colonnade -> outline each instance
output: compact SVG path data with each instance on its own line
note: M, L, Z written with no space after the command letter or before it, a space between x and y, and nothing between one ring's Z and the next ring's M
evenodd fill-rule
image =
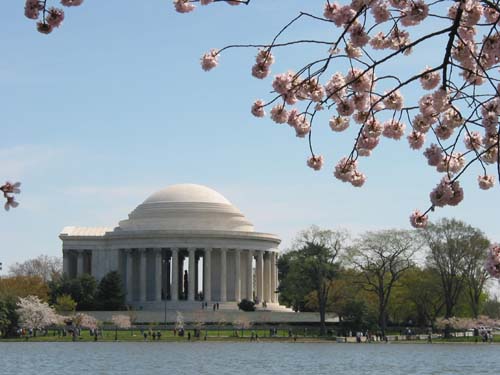
M127 302L159 302L165 300L177 301L183 299L190 301L198 300L223 302L230 301L239 301L243 298L263 302L277 303L278 274L276 265L277 251L250 250L223 248L184 248L170 247L168 248L148 248L120 249L122 262L119 268L124 277L124 282L127 295ZM91 273L91 251L64 250L63 255L65 272L71 276L78 276L84 273ZM203 280L199 280L199 261L203 261ZM188 260L188 268L184 271L184 259ZM201 283L202 291L198 294L198 287Z

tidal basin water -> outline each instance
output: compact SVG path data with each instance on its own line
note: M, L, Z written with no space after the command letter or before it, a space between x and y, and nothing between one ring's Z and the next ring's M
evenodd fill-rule
M439 374L454 375L466 374L497 375L499 371L500 345L446 344L377 344L281 343L161 343L0 343L0 374L95 374L260 374L340 374L344 375L359 374L383 375L404 374L435 375Z

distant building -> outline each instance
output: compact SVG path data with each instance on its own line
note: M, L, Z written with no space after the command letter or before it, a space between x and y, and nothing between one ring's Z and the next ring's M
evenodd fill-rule
M122 275L128 304L140 308L153 310L163 308L165 300L169 300L169 308L188 309L199 308L200 303L195 301L219 302L230 308L242 299L256 299L258 303L266 302L269 308L277 307L277 257L280 240L276 235L255 232L253 226L238 209L219 193L207 187L193 184L180 184L170 186L153 194L129 214L128 219L121 221L116 228L65 227L59 236L63 243L63 271L70 277L76 277L86 272L99 279L109 272L116 270ZM255 271L255 289L253 281Z

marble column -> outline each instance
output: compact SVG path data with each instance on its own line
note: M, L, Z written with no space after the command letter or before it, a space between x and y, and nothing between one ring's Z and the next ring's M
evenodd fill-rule
M206 301L210 301L211 299L211 249L206 248L204 254L204 269L203 273L204 281L204 300Z
M178 272L179 268L178 259L178 255L179 249L177 248L171 248L172 253L171 264L172 281L171 284L171 299L172 301L176 301L178 300L178 296L179 284L178 285L179 277Z
M127 250L125 250L126 252L126 286L127 300L130 302L134 301L133 300L133 279L132 275L133 271L133 254L131 249Z
M276 254L274 251L270 253L271 257L271 302L276 304L277 300L277 296L276 292L277 286L276 282L277 278L277 271L276 258Z
M160 249L156 249L155 254L155 300L156 302L160 302L162 297L162 292L161 294L162 288L162 250Z
M271 255L270 251L265 253L264 262L264 274L263 291L264 301L269 302L270 302L271 298Z
M263 299L263 284L264 280L263 275L263 251L258 251L257 254L257 261L256 263L257 267L256 271L257 281L257 294L258 304L262 303Z
M63 273L69 276L70 272L70 256L68 253L68 251L63 251Z
M239 249L235 249L235 301L239 302L241 299L241 279L240 260L240 251Z
M247 294L246 298L251 301L253 300L253 252L249 250L247 253L247 262L246 267L247 265L246 280L246 290Z
M187 249L189 253L188 276L188 300L190 301L194 301L195 299L195 253L196 249L192 248Z
M220 301L222 302L226 302L227 298L227 249L220 249L220 258L221 262L220 273L221 278L220 293Z
M146 300L146 274L147 270L146 255L146 249L139 249L140 262L139 263L139 301L141 302L145 302Z
M84 255L83 250L78 250L77 253L77 277L83 275L84 271Z

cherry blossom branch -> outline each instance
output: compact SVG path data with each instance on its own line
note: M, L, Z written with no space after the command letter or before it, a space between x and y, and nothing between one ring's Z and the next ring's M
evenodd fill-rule
M14 195L20 193L20 188L21 182L11 183L7 181L4 185L0 186L0 191L2 191L3 195L6 200L4 207L7 212L11 207L13 208L17 207L19 203L16 201Z

